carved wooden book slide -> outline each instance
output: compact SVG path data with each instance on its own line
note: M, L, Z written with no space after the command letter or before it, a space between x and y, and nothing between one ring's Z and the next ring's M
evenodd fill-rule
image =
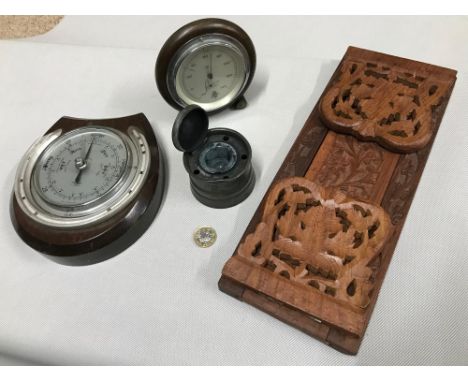
M366 50L350 47L295 142L248 227L235 253L224 266L219 284L221 290L259 308L346 353L357 353L384 277L439 125L456 79L456 71Z

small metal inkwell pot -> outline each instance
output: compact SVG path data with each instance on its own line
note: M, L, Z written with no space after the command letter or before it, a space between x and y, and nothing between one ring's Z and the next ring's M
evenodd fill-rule
M191 105L184 108L178 115L174 123L172 134L173 143L176 148L184 153L183 158L184 165L189 175L192 193L201 203L214 208L227 208L237 205L248 197L254 188L255 176L251 161L252 154L250 144L240 133L228 128L218 128L208 129L209 122L207 114L202 108L196 105Z

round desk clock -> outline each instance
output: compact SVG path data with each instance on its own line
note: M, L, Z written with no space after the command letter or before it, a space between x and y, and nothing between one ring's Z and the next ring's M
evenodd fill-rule
M254 46L248 35L237 25L227 20L211 18L194 21L184 26L171 35L161 49L156 62L155 74L158 89L163 97L169 104L177 109L181 109L194 103L209 113L214 113L229 106L240 109L247 105L243 95L251 82L255 71L256 57Z
M26 243L56 262L69 265L85 265L100 262L118 254L134 242L148 227L154 218L161 202L164 187L163 176L162 156L150 124L143 113L122 118L99 120L88 120L63 117L28 149L18 167L11 203L11 218L16 231Z

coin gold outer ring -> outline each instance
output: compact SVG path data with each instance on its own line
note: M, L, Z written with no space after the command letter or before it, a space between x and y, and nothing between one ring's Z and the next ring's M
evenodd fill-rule
M194 242L200 247L203 248L207 248L211 246L215 243L217 238L217 234L213 227L205 226L204 227L200 227L194 232L193 237ZM202 235L200 234L205 234L209 236L209 238L204 240L200 237Z

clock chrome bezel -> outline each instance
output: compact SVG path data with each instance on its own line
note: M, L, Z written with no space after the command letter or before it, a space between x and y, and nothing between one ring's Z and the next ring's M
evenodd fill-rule
M243 45L236 39L230 36L219 33L213 33L195 37L180 47L170 61L167 72L166 79L166 83L169 94L179 106L183 108L191 104L195 104L203 108L206 112L211 113L224 108L230 104L244 92L249 81L251 73L251 62L247 51ZM177 92L177 74L184 61L198 51L210 46L222 46L233 51L240 58L240 62L244 66L239 69L243 74L242 82L239 88L235 88L225 96L214 102L202 103L193 100L189 103Z

